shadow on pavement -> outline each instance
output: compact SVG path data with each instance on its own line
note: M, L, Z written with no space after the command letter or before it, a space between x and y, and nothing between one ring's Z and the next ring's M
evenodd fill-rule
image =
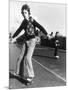
M9 77L10 79L14 78L12 79L17 79L19 81L23 84L27 85L29 83L24 79L14 75L10 72L9 73Z
M50 58L54 59L58 59L55 57L49 56L39 55L35 55L36 54L32 55L35 56L44 57L52 59Z

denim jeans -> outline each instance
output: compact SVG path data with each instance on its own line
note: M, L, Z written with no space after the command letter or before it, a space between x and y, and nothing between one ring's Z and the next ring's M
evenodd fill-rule
M18 74L22 76L24 75L24 65L25 65L25 67L27 68L27 72L29 77L34 77L35 75L34 75L33 65L32 65L32 56L35 48L35 45L36 45L36 38L30 39L29 41L27 41L23 44L23 47L19 59L17 60L17 74ZM24 63L26 63L24 64Z

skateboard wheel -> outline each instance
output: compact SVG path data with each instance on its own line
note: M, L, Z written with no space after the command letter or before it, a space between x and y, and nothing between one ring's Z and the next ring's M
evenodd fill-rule
M32 85L33 83L33 81L29 82L27 82L26 85Z

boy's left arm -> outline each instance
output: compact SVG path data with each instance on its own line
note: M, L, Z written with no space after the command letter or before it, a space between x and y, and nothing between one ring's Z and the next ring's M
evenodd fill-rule
M38 28L50 39L51 38L49 34L47 32L43 27L44 26L40 25L37 21L36 23L36 20L34 20L34 25Z

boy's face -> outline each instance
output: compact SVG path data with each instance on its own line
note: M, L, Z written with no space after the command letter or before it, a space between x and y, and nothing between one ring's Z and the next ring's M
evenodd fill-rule
M28 20L29 19L29 15L28 11L24 9L23 12L23 14L24 18Z

